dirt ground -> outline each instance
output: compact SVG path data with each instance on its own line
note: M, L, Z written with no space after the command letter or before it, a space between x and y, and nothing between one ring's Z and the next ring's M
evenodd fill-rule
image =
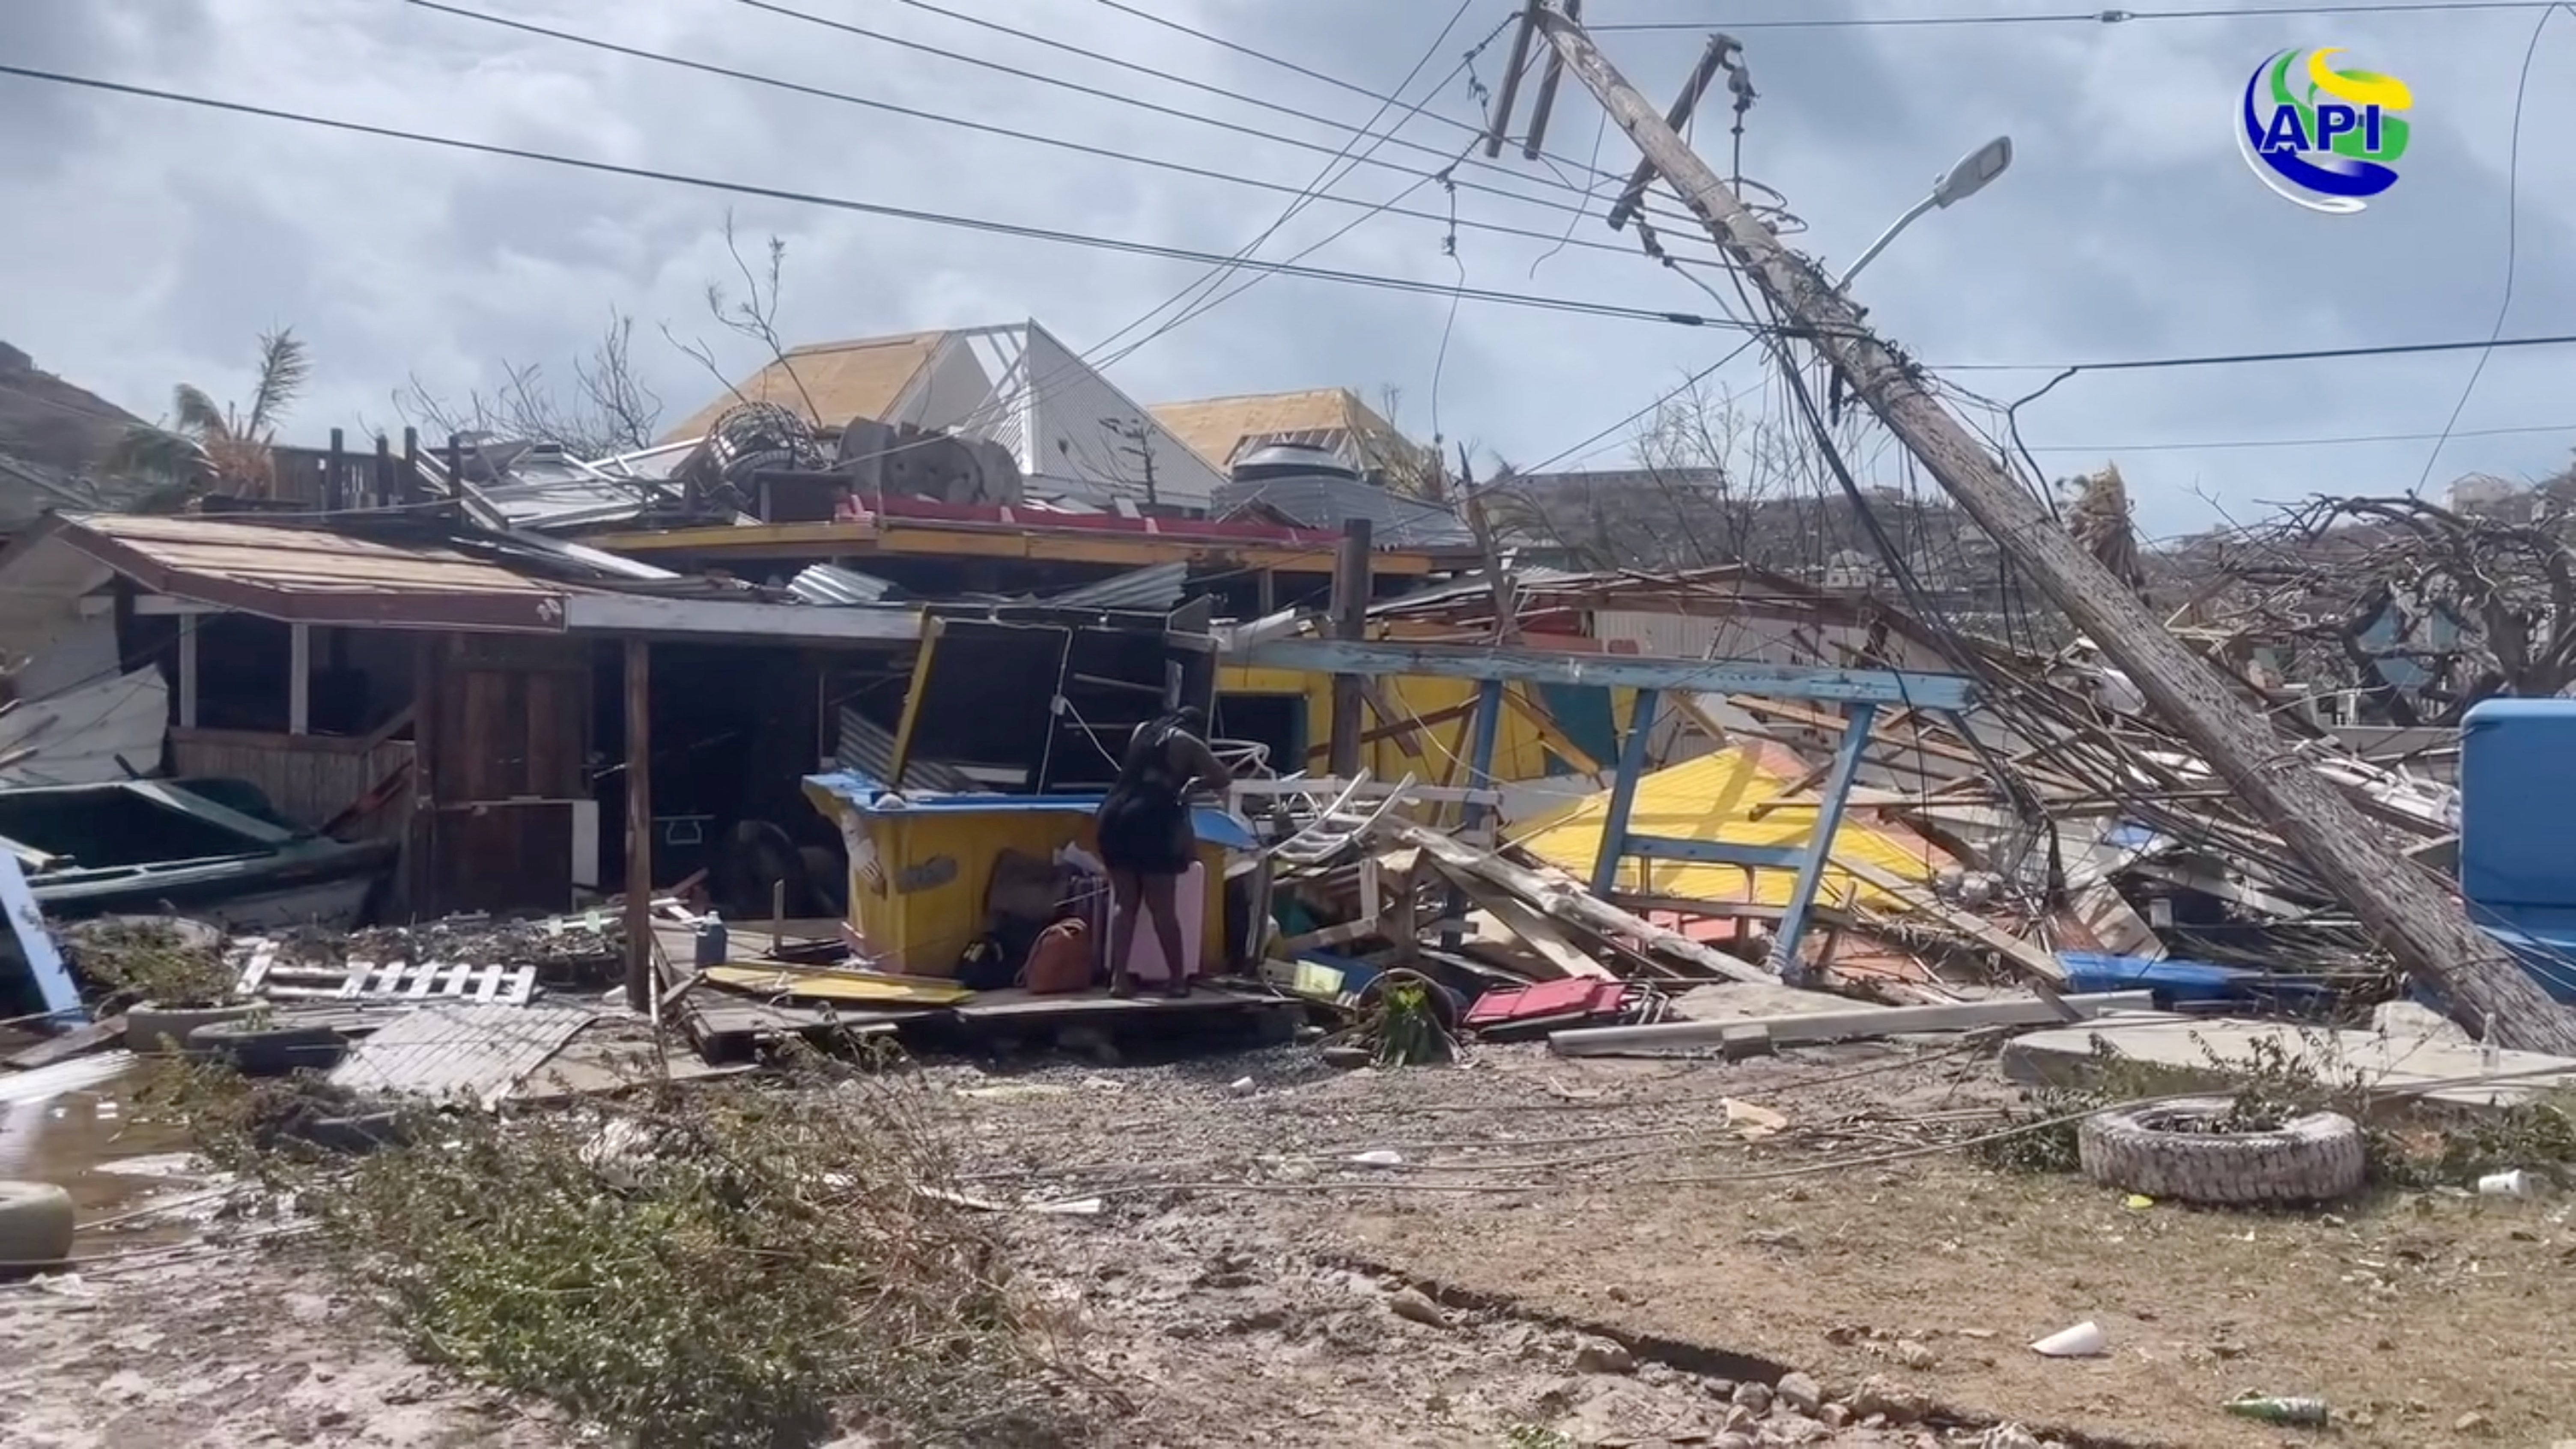
M1317 1446L1866 1445L2542 1446L2576 1435L2576 1239L2564 1201L2391 1196L2329 1215L2239 1215L2130 1205L2079 1180L1996 1175L1943 1148L1990 1125L2007 1094L1984 1062L1919 1047L1852 1047L1743 1064L1559 1061L1534 1048L1484 1049L1467 1067L1333 1073L1298 1048L1121 1067L1068 1060L924 1067L962 1144L968 1193L1007 1210L1030 1290L1051 1303L1061 1352L1102 1387L1101 1444L1210 1449L1256 1443ZM546 1413L476 1395L408 1364L369 1315L288 1245L102 1263L76 1281L0 1288L0 1423L34 1449L279 1444L540 1446L577 1441ZM2246 1423L2216 1407L2245 1391L2326 1397L2340 1416L2330 1436ZM2043 1360L2026 1342L2086 1318L2107 1331L2112 1353L2100 1360ZM1758 1418L1747 1404L1790 1369L1812 1376L1832 1405Z

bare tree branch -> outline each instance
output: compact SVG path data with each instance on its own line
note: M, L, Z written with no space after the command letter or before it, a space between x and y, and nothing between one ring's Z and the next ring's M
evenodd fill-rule
M540 365L502 362L503 382L489 393L477 389L458 401L433 394L416 375L392 395L395 407L406 422L435 437L470 434L552 443L577 457L594 458L641 450L655 441L663 400L638 378L631 362L632 317L613 311L606 327L588 354L570 363L574 384L569 392L556 390Z

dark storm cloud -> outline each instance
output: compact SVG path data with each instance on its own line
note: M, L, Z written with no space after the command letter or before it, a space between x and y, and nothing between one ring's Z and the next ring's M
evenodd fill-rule
M16 65L117 79L127 64L187 46L203 35L207 17L197 0L8 0L0 5L0 54ZM9 77L0 79L0 175L42 176L76 164L81 153L102 135L110 103L95 95L52 84Z

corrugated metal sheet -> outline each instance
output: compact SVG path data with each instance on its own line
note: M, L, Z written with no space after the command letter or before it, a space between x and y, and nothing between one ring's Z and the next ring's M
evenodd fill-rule
M802 570L787 583L788 592L809 603L824 605L871 605L883 601L896 586L889 581L865 573L818 562Z
M504 629L551 630L562 627L564 589L446 549L391 544L312 529L194 517L64 515L59 539L158 592L291 621L323 623L399 623Z
M1375 485L1327 475L1309 475L1247 483L1229 483L1217 490L1212 511L1227 513L1258 506L1305 527L1332 530L1355 518L1370 522L1374 544L1380 547L1472 547L1475 538L1467 523L1446 507L1396 494Z
M838 767L882 782L892 779L895 738L892 733L874 725L853 709L845 706L839 711L835 761ZM965 793L988 789L953 767L935 761L917 760L907 772L906 786L911 789Z
M1187 561L1174 561L1141 568L1088 584L1048 598L1046 603L1067 607L1166 613L1180 605L1186 588L1189 568Z
M0 718L0 782L11 787L104 783L128 778L126 760L145 768L160 758L168 712L167 684L157 666L151 666L47 697L23 701Z
M1480 573L1470 577L1437 584L1373 605L1370 611L1372 615L1410 612L1430 609L1470 597L1482 599L1491 596L1491 583ZM1596 577L1588 573L1533 566L1508 570L1523 589L1558 583L1570 583Z

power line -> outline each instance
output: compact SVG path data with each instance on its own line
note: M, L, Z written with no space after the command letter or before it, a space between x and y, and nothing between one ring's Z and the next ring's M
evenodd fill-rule
M2543 10L2529 38L2519 72L2509 132L2509 148L2505 261L2502 293L2490 332L2490 340L2501 335L2513 301L2518 261L2519 199L2519 162L2522 121L2531 67L2542 36L2560 6L2553 4ZM2482 350L2452 410L2443 432L2426 459L2414 491L2419 493L2430 479L2449 437L2474 393L2492 355L2492 348Z
M1395 94L1382 104L1335 158L1327 162L1308 183L1305 195L1292 202L1267 226L1233 254L1238 261L1251 257L1308 205L1354 172L1357 166L1421 114L1443 87L1462 72L1470 72L1474 61L1504 27L1499 25L1466 52L1459 62L1407 109L1402 119L1377 138L1335 177L1333 170L1360 137L1369 134L1432 59L1475 1L1461 0L1449 20L1395 89ZM1102 350L1170 306L1201 293L1167 321L1098 364L1105 367L1134 354L1144 346L1249 290L1268 274L1259 272L1222 296L1215 295L1237 268L1231 264L1218 267L1098 345ZM1462 147L1458 157L1439 172L1425 173L1401 191L1377 204L1318 242L1288 258L1297 262L1396 204L1429 181L1445 179L1468 151Z
M430 0L404 0L418 8L632 58L986 134L1248 188L1333 201L1340 206L1366 207L1372 204L1353 198L1312 196L1312 183L1304 187L1017 129L645 49ZM1440 213L1389 207L1383 213L1553 243L1563 240L1558 233L1489 222L1455 219ZM1628 256L1630 248L1619 243L1583 239L1572 245ZM1563 203L1475 187L1530 204L1563 210Z
M986 58L948 49L767 0L735 0L739 4L807 24L932 55L1198 125L1322 154L1336 153L1334 146L1279 134ZM1360 130L1333 118L1054 38L919 0L897 0L903 4L993 32L1344 133ZM1571 202L1473 182L1459 182L1463 188L1560 211L1571 209ZM1538 185L1573 192L1581 190L1563 181L1472 158L1465 164ZM1397 147L1458 164L1438 147L1407 140L1396 140ZM1419 163L1373 160L1368 164L1418 175ZM1362 89L1361 93L1388 105L1401 102ZM1445 124L1478 130L1447 117L1434 116Z
M1094 0L1105 7L1220 48L1372 100L1390 102L1392 98L1369 87L1159 15L1118 0ZM1434 117L1459 129L1482 135L1487 128L1445 117ZM899 0L902 4L954 15L920 0ZM1571 159L1542 151L1541 156L1571 165ZM1601 172L1607 178L1625 180L1611 173Z
M2435 432L2415 432L2287 438L2263 438L2220 440L2194 440L2109 444L2061 445L2030 445L2029 451L2040 453L2110 455L2114 454L2356 445L2430 441L2447 435ZM2576 434L2576 421L2567 424L2515 426L2452 431L2447 436L2457 438L2491 437L2559 433Z
M1213 295L1227 277L1301 210L1313 193L1328 189L1356 169L1356 160L1337 177L1332 171L1362 137L1369 136L1395 100L1382 104L1310 181L1300 198L1226 260L1042 378L1030 376L1017 391L997 394L962 417L952 431L978 426L996 411L1024 397L1040 399L1062 382L1086 370L1099 372L1245 291L1273 273L1261 270L1222 296ZM1304 260L1444 173L1420 173L1412 183L1288 258L1291 263ZM1424 110L1441 88L1463 71L1504 26L1499 25L1414 103L1394 126L1373 138L1362 156L1369 155ZM1474 1L1462 0L1449 21L1396 88L1399 96L1431 61ZM1112 353L1110 347L1176 304L1186 304L1169 319Z
M1992 13L1867 17L1828 17L1758 20L1598 23L1586 27L1593 32L1665 32L1719 29L1730 31L1828 29L1924 28L2053 24L2121 24L2150 21L2176 21L2283 16L2364 16L2383 14L2530 11L2544 9L2559 0L2399 0L2395 3L2361 4L2299 4L2195 9L2134 11L2119 9L2030 13Z
M2407 355L2423 355L2490 348L2508 349L2576 344L2576 333L2494 339L2482 338L2421 343L2135 359L2095 360L2075 363L2033 364L1960 363L1938 365L1938 370L1948 372L1991 371L2058 371L2070 376L2085 372L2149 370Z
M170 90L0 63L0 74L49 83L448 149L723 193L992 234L1186 262L1228 263L1288 276L1446 298L1456 289L1443 283L1280 263L1233 259L1192 249L869 202L569 156L248 104ZM1742 330L1745 325L1684 312L1481 289L1459 293L1470 300L1547 311L1691 327Z

